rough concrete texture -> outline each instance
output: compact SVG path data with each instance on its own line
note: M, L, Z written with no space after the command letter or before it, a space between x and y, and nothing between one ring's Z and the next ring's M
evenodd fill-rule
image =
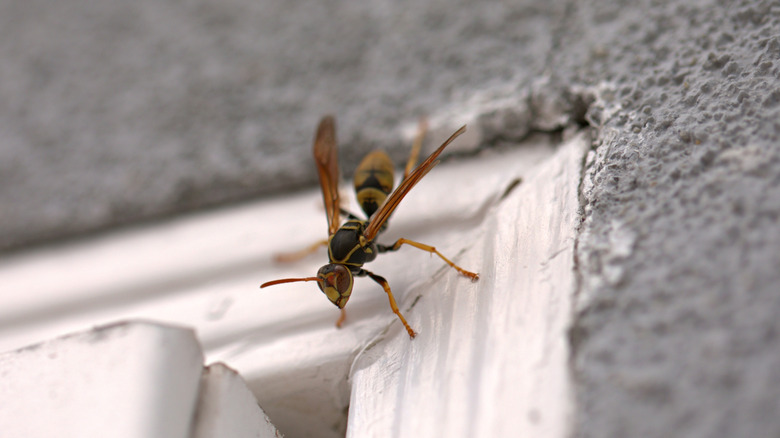
M0 4L0 194L2 247L246 198L315 182L309 158L309 138L318 117L327 110L338 114L346 174L360 150L382 144L401 157L402 129L423 114L471 121L473 144L516 140L533 130L549 131L589 122L594 142L582 183L583 222L577 254L580 285L572 338L572 373L577 390L576 435L584 437L687 437L780 436L780 231L780 6L770 1L499 1L352 2L209 0L179 2L79 0L52 2L16 0Z
M592 83L601 90L600 101L589 110L589 118L599 129L583 184L585 221L579 243L579 264L582 282L578 319L572 330L574 376L578 385L578 429L583 437L737 437L780 437L780 227L780 4L768 1L680 1L663 4L651 1L620 5L578 1L568 15L565 33L553 61L564 83Z

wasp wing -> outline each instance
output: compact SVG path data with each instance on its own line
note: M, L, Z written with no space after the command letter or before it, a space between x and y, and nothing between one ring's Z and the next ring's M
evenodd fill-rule
M313 153L323 194L324 204L327 216L329 235L333 235L339 228L340 217L338 185L339 177L338 159L335 129L335 121L333 117L328 115L322 118L318 126L315 136L313 148Z
M466 130L466 126L463 126L450 136L447 140L410 174L399 185L386 200L377 212L376 211L372 217L363 234L368 241L372 241L376 236L384 224L401 201L416 184L438 163L437 158L449 144Z

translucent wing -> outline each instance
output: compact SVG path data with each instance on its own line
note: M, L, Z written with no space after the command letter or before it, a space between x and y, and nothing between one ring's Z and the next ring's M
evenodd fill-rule
M370 221L363 234L368 241L372 241L376 236L384 224L401 201L416 184L438 163L437 158L449 144L466 130L466 126L463 126L454 133L418 167L394 190L377 212L375 212Z
M334 118L328 115L322 118L318 126L315 136L313 148L313 152L316 165L323 194L323 199L328 221L328 227L329 235L333 235L339 228L339 196L338 189L339 175L338 160Z

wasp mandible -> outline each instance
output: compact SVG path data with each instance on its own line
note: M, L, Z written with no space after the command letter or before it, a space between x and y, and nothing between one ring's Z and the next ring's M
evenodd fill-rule
M324 116L320 122L315 135L313 153L319 176L327 218L329 237L327 241L329 263L320 268L316 277L292 278L271 281L261 284L261 288L278 284L303 281L316 281L321 290L342 312L336 326L341 326L345 318L344 308L352 293L354 277L367 276L379 284L387 294L392 311L397 315L412 339L416 336L399 309L386 279L363 268L364 264L374 260L377 254L396 250L406 244L436 255L462 275L476 281L480 275L461 268L448 259L434 247L400 237L393 245L385 246L374 241L378 234L383 231L390 216L410 190L438 163L437 158L452 141L466 130L465 125L451 135L443 144L412 171L421 142L419 135L405 170L404 178L396 189L391 193L393 182L393 163L383 151L375 151L365 157L355 172L354 182L359 204L369 220L362 220L340 208L338 188L339 175L335 122L333 116ZM341 215L347 216L348 220L340 226Z

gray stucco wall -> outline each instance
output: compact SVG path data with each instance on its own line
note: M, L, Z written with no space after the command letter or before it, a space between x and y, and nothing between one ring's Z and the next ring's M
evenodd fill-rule
M576 250L580 282L572 336L572 373L577 393L576 435L584 437L780 436L780 229L780 6L770 1L571 1L353 2L209 0L177 2L104 0L14 1L0 3L0 247L7 249L51 239L313 185L316 177L308 157L313 126L324 111L338 114L346 174L361 150L381 145L402 157L400 127L420 116L477 112L469 127L485 145L518 141L531 131L553 132L564 127L589 125L593 140L581 191L583 221Z
M599 128L582 189L585 215L578 256L582 284L579 311L572 333L581 436L706 437L780 437L780 257L780 4L773 2L676 2L659 5L650 1L639 7L577 3L562 43L567 57L560 57L564 81L607 83L611 92L600 95L607 110L594 106L590 118Z

